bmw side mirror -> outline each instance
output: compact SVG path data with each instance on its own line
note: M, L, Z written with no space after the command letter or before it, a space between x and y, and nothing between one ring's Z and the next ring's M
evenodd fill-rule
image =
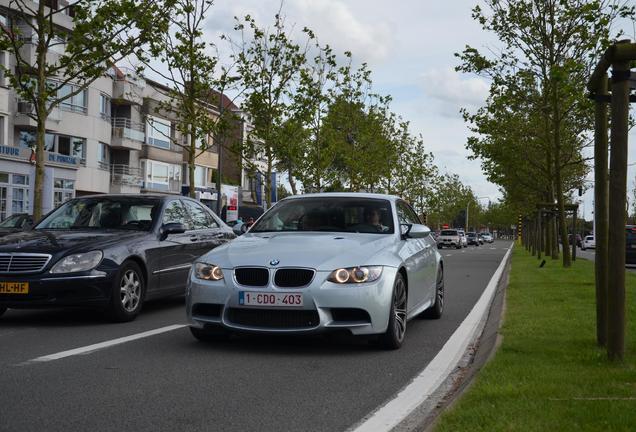
M232 227L233 232L238 236L239 236L246 232L246 225L243 223L239 224L237 224Z
M407 237L412 238L424 238L429 235L430 235L431 231L427 226L419 224L412 224L414 225L410 225L410 228L406 234Z
M180 234L185 232L186 228L184 224L176 222L177 223L168 223L161 226L160 231L160 240L164 240L171 234Z

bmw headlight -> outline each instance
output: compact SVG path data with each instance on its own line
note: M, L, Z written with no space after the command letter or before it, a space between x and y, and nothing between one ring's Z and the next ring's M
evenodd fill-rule
M91 252L69 255L57 262L53 267L50 272L55 274L81 272L91 270L97 266L101 261L103 257L102 251L91 251Z
M218 281L223 279L224 277L222 270L219 266L212 264L201 262L197 262L194 266L194 274L196 278L206 280Z
M352 284L370 282L377 280L382 275L382 266L360 266L358 267L342 268L334 270L328 277L328 281L339 284Z

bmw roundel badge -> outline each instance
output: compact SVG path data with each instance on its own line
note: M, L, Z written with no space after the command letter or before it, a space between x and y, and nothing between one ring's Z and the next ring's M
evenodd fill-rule
M277 266L280 262L280 261L276 259L272 259L269 264L272 266Z

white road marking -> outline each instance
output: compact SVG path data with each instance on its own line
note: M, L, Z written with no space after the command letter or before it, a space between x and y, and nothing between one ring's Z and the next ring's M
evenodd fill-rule
M494 250L498 248L495 247L490 247L490 250Z
M168 332L182 328L187 326L182 324L167 326L144 332L107 341L78 348L60 352L28 360L25 364L41 362L48 362L72 356L86 354L102 349L121 344L140 339Z
M446 257L451 256L452 256L452 254L447 254L444 256L448 256Z
M510 246L481 296L468 315L431 362L407 385L391 400L386 403L355 427L350 432L380 432L389 431L395 427L428 398L443 382L454 369L477 333L485 323L488 311L512 247Z

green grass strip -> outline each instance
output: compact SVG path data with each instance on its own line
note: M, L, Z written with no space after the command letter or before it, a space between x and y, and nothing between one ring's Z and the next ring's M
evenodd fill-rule
M607 360L605 351L596 346L595 325L594 263L580 258L569 269L562 268L560 261L548 260L544 268L539 268L539 261L520 247L515 247L512 256L512 264L505 316L501 330L503 342L495 356L479 373L474 383L455 405L441 416L435 431L636 431L636 353L634 339L636 332L636 275L628 271L626 278L627 304L626 354L624 364L612 364Z

